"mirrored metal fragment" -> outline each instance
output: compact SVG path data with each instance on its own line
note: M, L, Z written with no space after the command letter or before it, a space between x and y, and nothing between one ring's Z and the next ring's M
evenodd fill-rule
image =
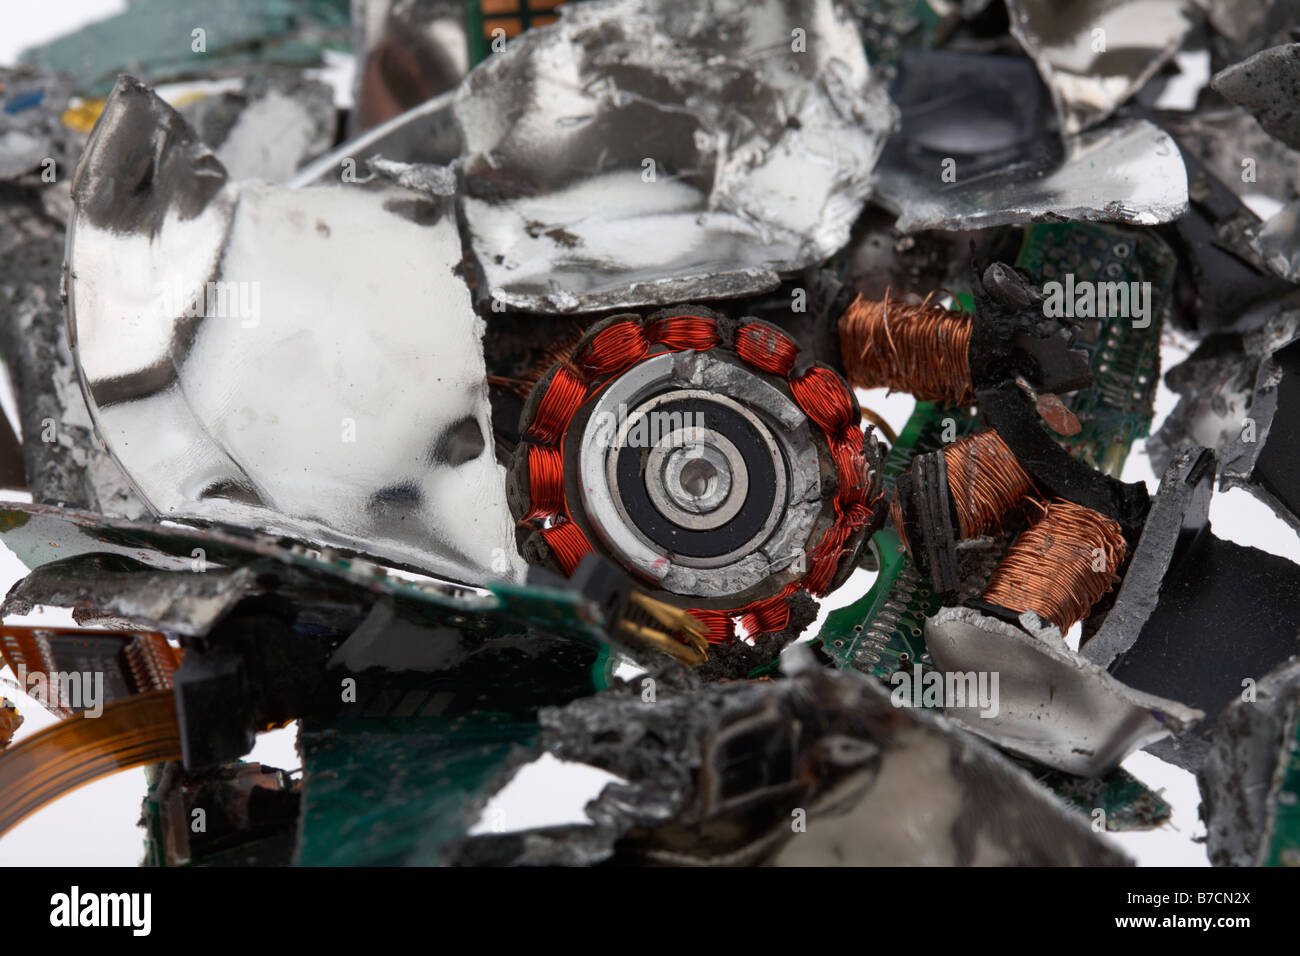
M455 87L471 66L466 6L458 0L422 0L416 3L393 0L369 0L358 8L363 14L354 21L354 43L358 64L355 76L354 106L350 126L354 134L369 130ZM485 47L484 38L479 37L476 47Z
M57 183L14 192L0 198L0 297L7 303L4 322L0 322L0 349L13 386L19 427L25 440L21 450L26 487L35 501L91 508L110 514L138 517L147 510L125 474L95 437L66 335L66 320L59 296L64 238L62 224L49 215L49 200L59 190L66 196L66 186Z
M332 146L336 121L333 92L327 84L295 74L276 74L254 77L238 91L221 91L199 99L179 110L187 123L193 127L203 142L213 149L219 162L232 180L257 179L280 183L291 179L301 166L325 153Z
M894 227L903 233L929 229L978 229L1007 224L1069 220L1111 221L1150 225L1174 220L1186 212L1188 200L1186 172L1177 146L1169 135L1148 121L1124 119L1066 138L1061 159L1029 159L964 179L960 164L955 167L955 181L945 182L939 165L928 178L898 164L880 165L877 201L900 215Z
M1073 135L1109 117L1171 58L1194 23L1196 8L1187 0L1086 0L1064 4L1046 0L1007 0L1012 32L1033 59L1052 92L1063 132Z
M1300 283L1300 202L1293 202L1247 233L1247 240L1252 248L1276 275L1293 282Z
M459 272L461 246L450 198L386 183L295 191L254 183L232 184L215 157L171 109L128 77L113 91L72 184L76 212L69 231L68 324L97 430L155 512L169 517L224 521L358 550L462 581L509 576L518 571L501 471L492 453L478 320Z
M778 273L813 265L842 246L872 184L872 169L896 114L871 74L855 26L828 0L751 4L719 0L689 10L666 0L621 0L565 7L559 23L528 32L467 76L454 107L465 137L463 209L488 295L510 307L543 312L565 312L735 296L775 287Z
M462 137L453 112L454 91L433 98L391 119L368 130L307 165L286 184L292 187L333 184L341 181L345 173L355 171L356 163L379 155L395 162L448 165L458 157L462 149Z
M1172 733L1181 733L1204 715L1178 702L1133 690L1102 669L1069 650L1056 631L1056 638L1032 636L1022 629L965 607L944 608L925 623L926 645L941 672L957 675L998 674L997 711L966 694L950 701L944 712L962 727L999 745L1055 768L1082 776L1098 776L1113 768L1130 753Z

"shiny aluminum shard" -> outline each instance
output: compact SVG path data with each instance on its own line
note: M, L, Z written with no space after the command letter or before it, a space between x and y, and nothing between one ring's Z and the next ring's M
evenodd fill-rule
M1204 716L1201 711L1126 686L1097 665L1072 652L1053 627L1036 635L967 607L943 608L925 623L925 643L940 671L959 674L998 673L1000 690L997 715L984 714L979 704L971 700L946 708L945 714L960 726L1004 748L1025 755L1048 766L1081 776L1101 776L1132 752L1173 733L1182 732Z
M1122 222L1151 225L1172 221L1188 211L1187 173L1178 146L1168 134L1147 120L1117 120L1109 125L1065 138L1063 158L1058 161L1035 159L964 179L959 167L955 184L938 183L940 170L936 167L933 179L922 179L907 167L881 167L877 201L900 215L894 227L902 233L928 229L967 230L1019 223L1069 220Z
M450 198L382 181L297 191L253 182L235 183L174 111L136 80L123 76L110 97L75 175L66 259L69 333L96 430L150 506L161 517L230 523L355 551L462 581L517 576L522 566L513 543L502 470L493 457L479 320L457 271L463 255Z
M1011 31L1035 62L1052 95L1064 134L1076 134L1108 118L1123 102L1139 90L1177 51L1195 21L1195 7L1187 0L1007 0Z
M1266 221L1247 230L1246 239L1252 249L1277 276L1300 284L1300 200L1285 206Z
M869 69L855 24L828 0L684 3L679 0L602 0L563 8L559 23L529 31L471 72L459 89L454 109L465 139L463 207L476 257L492 298L516 309L554 313L735 296L774 288L779 274L819 263L843 246L871 188L873 169L896 112Z

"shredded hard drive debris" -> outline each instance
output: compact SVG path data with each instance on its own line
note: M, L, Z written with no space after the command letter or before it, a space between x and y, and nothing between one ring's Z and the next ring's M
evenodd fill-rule
M1300 865L1300 105L1296 5L1209 0L574 0L224 0L221 29L193 31L199 0L132 0L62 37L43 32L0 69L0 524L7 571L0 621L0 832L48 827L68 791L122 770L138 769L144 866L1124 866L1167 862L1138 832L1157 830L1188 860L1220 866ZM567 808L545 774L600 780ZM273 765L255 745L293 735L297 751Z

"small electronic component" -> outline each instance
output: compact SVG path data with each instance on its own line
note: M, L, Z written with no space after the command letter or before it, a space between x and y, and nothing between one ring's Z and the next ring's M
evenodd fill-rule
M171 688L173 675L183 658L181 648L170 645L162 633L18 626L0 626L0 655L14 672L21 687L60 717L67 717L117 701L134 694Z

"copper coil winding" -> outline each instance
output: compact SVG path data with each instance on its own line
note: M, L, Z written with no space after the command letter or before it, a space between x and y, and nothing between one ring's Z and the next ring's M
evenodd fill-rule
M854 388L885 387L915 395L918 399L958 406L969 405L974 401L968 353L972 327L969 315L931 303L932 293L920 304L891 299L888 290L883 301L868 300L859 295L849 306L839 322L841 349L848 380Z
M806 414L830 436L839 434L850 428L856 429L857 423L852 396L838 375L828 369L813 366L800 378L790 380L790 386L796 401Z
M1058 627L1063 634L1086 617L1095 603L1112 587L1128 549L1118 522L1089 508L1061 499L1052 499L1044 506L1042 515L1025 531L1019 535L993 573L982 597L985 601L1018 612L1033 610L1041 619Z
M576 363L588 379L611 373L645 356L651 344L640 325L631 321L613 323L595 335L576 357Z
M586 397L586 386L576 374L565 367L559 367L548 386L525 433L529 437L545 443L554 443L560 438L573 415Z
M789 624L790 610L787 598L797 589L797 585L790 585L773 597L752 603L742 608L726 610L688 608L689 613L704 625L707 630L707 640L714 644L726 643L734 637L737 627L742 627L749 636L754 637L764 633L784 630Z
M720 340L715 319L693 316L674 316L658 319L648 324L645 329L645 335L651 341L678 350L706 351L720 344Z
M904 548L911 554L912 548L906 532L901 499L896 490L890 496L890 520Z
M980 535L999 526L1006 515L1021 505L1025 498L1035 493L1034 485L1012 452L994 429L987 429L948 444L943 449L949 492L956 512L961 538L968 538Z
M584 556L592 550L590 543L580 528L574 523L566 518L547 528L542 529L540 533L567 576L571 576Z
M787 336L760 323L748 323L738 329L735 338L735 350L742 359L769 373L787 376L793 368L798 349Z
M527 521L563 513L565 506L563 459L561 452L554 446L533 444L528 449L528 476L531 510L520 520Z

